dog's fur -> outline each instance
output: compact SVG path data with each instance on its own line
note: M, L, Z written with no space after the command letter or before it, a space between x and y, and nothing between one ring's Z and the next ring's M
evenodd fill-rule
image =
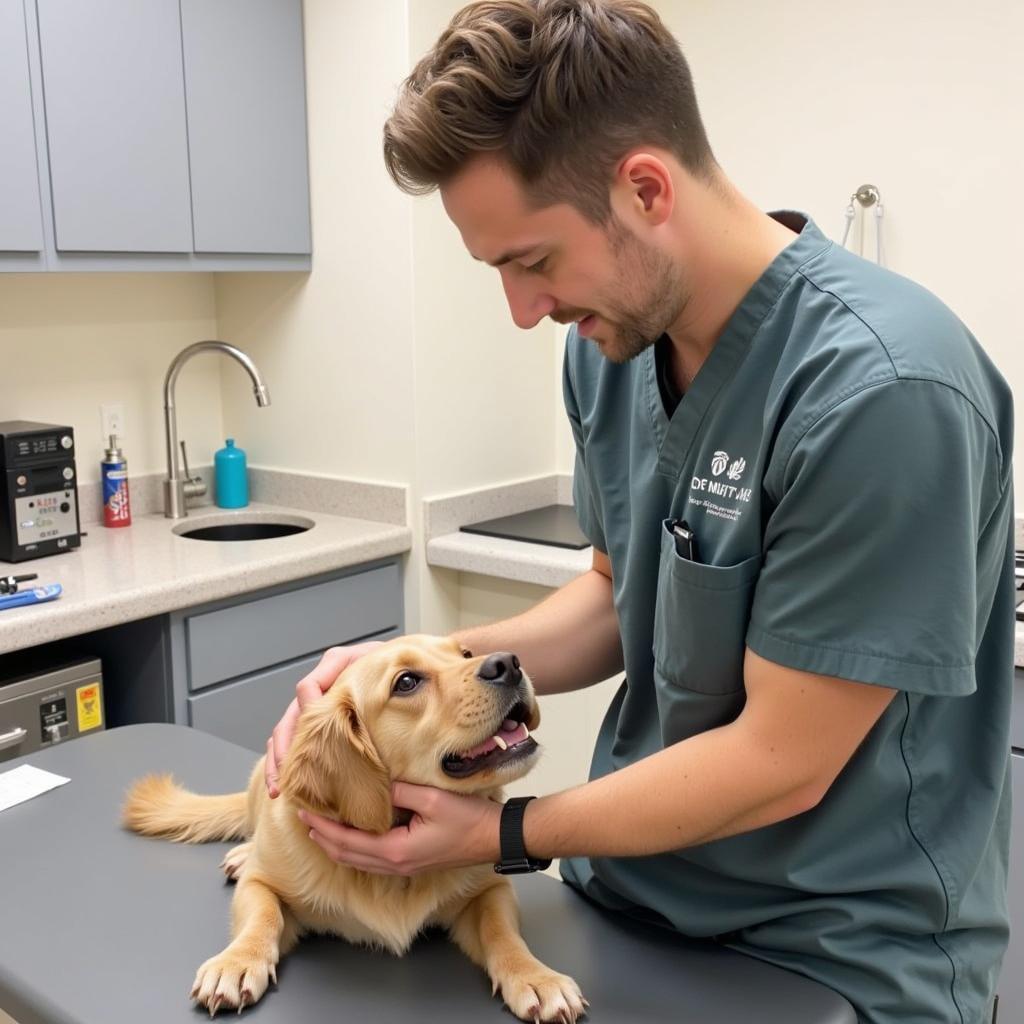
M389 801L392 778L500 800L502 784L526 774L536 750L460 779L444 773L441 762L449 754L468 751L496 733L516 702L525 707L530 731L539 723L539 710L527 676L515 686L497 686L477 675L484 658L473 656L448 639L415 635L392 641L363 656L342 673L324 697L305 708L280 775L281 796L272 801L265 790L263 758L255 765L246 793L202 797L183 790L168 776L148 776L130 788L122 818L129 829L178 841L246 840L228 852L222 867L238 883L232 902L232 941L223 952L200 965L191 996L213 1014L221 1007L239 1009L257 1001L276 977L276 964L304 932L329 933L403 954L423 927L439 924L474 962L483 967L513 1013L525 1020L575 1022L586 1005L574 980L549 969L530 953L519 933L517 907L512 886L489 865L430 871L409 877L368 873L331 861L296 815L300 808L379 834L391 828L398 814ZM394 684L406 671L423 680L411 694L394 691Z

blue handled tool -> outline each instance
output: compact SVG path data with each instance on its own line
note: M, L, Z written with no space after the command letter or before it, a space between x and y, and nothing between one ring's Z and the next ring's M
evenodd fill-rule
M59 597L62 592L62 586L58 584L50 584L18 592L0 595L0 611L11 608L50 601Z

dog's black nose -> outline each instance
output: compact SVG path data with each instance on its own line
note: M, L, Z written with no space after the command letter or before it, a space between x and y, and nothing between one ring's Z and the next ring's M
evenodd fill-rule
M522 681L522 673L518 656L509 652L496 652L485 659L478 670L477 677L484 681L499 686L516 686Z

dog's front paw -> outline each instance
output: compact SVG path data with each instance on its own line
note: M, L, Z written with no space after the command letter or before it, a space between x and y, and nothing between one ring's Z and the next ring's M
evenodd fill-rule
M554 972L538 961L510 971L496 981L496 988L500 988L503 999L511 1012L524 1021L558 1024L572 1024L585 1015L587 1003L573 978Z
M270 981L276 982L276 962L263 957L248 955L241 951L229 948L202 964L197 973L190 995L195 1002L208 1009L212 1018L220 1008L239 1010L255 1003L264 995Z
M236 881L245 865L254 844L250 841L236 846L227 851L220 865L229 880Z

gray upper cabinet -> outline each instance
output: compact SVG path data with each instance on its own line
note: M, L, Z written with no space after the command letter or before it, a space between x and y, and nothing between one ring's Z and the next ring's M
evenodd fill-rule
M181 0L181 12L195 251L202 253L310 253L310 239L302 12L299 3L262 0Z
M56 244L58 250L105 252L190 252L192 248L186 120L182 79L179 0L37 0L40 45Z
M302 0L0 0L0 271L309 270L311 262Z
M14 252L37 252L43 248L39 180L33 122L33 109L23 0L0 0L0 250Z

